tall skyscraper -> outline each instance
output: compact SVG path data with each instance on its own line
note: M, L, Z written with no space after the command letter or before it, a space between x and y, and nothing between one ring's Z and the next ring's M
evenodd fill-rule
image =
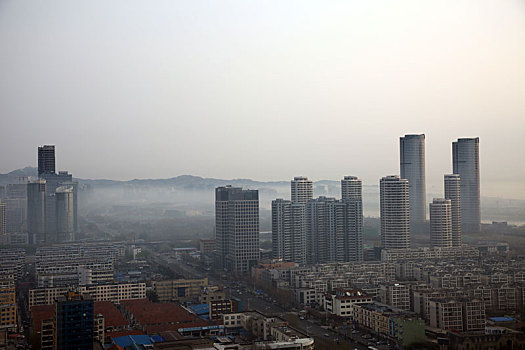
M257 190L247 190L228 186L216 188L215 194L216 222L216 238L217 260L221 267L236 274L241 274L248 273L251 267L257 264L260 256L259 245L259 199Z
M277 199L272 202L272 250L274 259L281 259L302 264L306 264L306 232L305 209L305 204L299 203L292 203L291 201L282 199Z
M341 181L342 201L346 203L346 212L347 228L348 230L345 249L348 255L346 261L363 261L363 226L362 181L355 176L345 176Z
M462 233L461 226L461 206L460 177L458 174L445 174L444 177L444 190L445 198L451 200L451 208L452 230L452 245L455 247L461 246L462 242L461 233Z
M27 185L27 227L29 238L29 242L34 244L46 242L46 181L42 179L34 180L30 179Z
M426 196L425 173L425 134L419 134L417 135L406 135L400 138L400 175L402 179L407 179L409 185L410 221L411 229L417 228L420 224L425 222L426 218Z
M383 249L404 249L410 247L409 202L409 185L408 180L403 179L396 175L383 177L380 181L380 205L381 227L381 238Z
M481 220L480 215L480 182L479 159L479 138L460 138L452 144L453 166L453 173L460 175L461 207L461 217L462 231L469 233L476 233L480 231Z
M313 198L313 186L312 181L305 177L295 177L291 182L291 201L295 203L305 203L309 201L309 200Z
M38 175L47 174L55 174L55 145L45 145L38 148Z
M73 187L61 186L56 189L56 212L57 234L57 241L58 243L74 241L74 223L75 225L74 216L74 198Z
M432 203L429 204L430 214L430 233L431 245L434 247L452 247L452 224L451 203L451 199L434 198Z

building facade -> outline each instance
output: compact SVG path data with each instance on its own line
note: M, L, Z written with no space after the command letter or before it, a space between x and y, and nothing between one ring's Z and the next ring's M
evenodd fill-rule
M46 242L46 181L39 179L37 180L30 180L27 185L27 228L30 242L34 244Z
M430 235L431 245L434 247L443 247L447 248L453 246L452 228L451 199L434 198L432 203L429 204L430 214Z
M259 244L259 196L257 190L247 190L228 186L216 188L216 200L215 204L216 212L216 238L217 260L220 266L225 269L236 274L241 274L248 273L253 265L255 266L260 257Z
M417 135L406 135L400 138L400 175L402 179L407 179L409 187L409 201L410 223L413 230L419 224L424 223L426 219L426 197L425 162L425 134L419 134Z
M74 209L74 196L73 187L61 186L56 189L55 199L56 203L56 216L57 238L57 242L61 243L74 241L75 228Z
M409 181L398 176L394 175L383 177L380 181L380 206L381 228L381 238L383 249L403 249L410 248L410 227L409 204Z
M452 244L454 247L458 247L462 245L461 230L461 201L460 180L460 176L457 174L445 174L444 177L444 191L445 199L449 199L451 202L451 210L452 232Z
M291 201L295 203L305 203L309 201L309 200L313 198L313 182L306 177L299 176L301 177L295 177L291 182Z
M305 204L282 199L277 199L272 202L272 250L273 258L302 264L306 264L306 231L305 208Z
M38 175L47 174L54 174L56 170L55 169L55 145L45 145L38 147Z
M480 207L480 179L479 156L479 138L460 138L452 144L453 166L453 173L460 175L461 207L461 223L463 232L476 233L480 231L481 220Z

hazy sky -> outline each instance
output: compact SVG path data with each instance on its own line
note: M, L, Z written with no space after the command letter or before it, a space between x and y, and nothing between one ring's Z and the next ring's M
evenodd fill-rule
M37 1L1 0L0 7L0 173L35 164L37 145L55 144L57 148L57 167L82 178L160 178L188 174L221 178L251 178L259 180L289 180L295 175L306 175L315 180L338 179L348 174L361 176L365 184L377 184L381 176L399 173L399 137L407 133L426 133L427 192L442 192L442 174L451 172L451 142L459 137L480 136L482 195L525 198L525 5L524 1L420 1L200 1L196 0L178 1Z

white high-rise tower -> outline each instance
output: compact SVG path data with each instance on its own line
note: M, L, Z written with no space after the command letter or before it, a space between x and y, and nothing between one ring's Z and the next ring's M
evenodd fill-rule
M383 177L380 181L380 205L381 227L381 238L383 249L404 249L410 247L409 202L409 187L408 180L403 179L396 175Z
M430 214L430 233L431 245L434 247L452 247L452 226L451 203L451 199L434 198L433 202L429 204Z

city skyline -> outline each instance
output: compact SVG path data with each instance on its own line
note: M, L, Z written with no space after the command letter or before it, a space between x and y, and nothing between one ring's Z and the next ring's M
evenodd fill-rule
M455 138L480 137L483 141L480 157L483 195L525 199L525 167L512 161L506 150L514 149L512 157L525 158L520 136L525 132L523 91L525 48L521 39L525 27L522 4L514 1L495 4L473 1L443 3L402 1L394 4L372 2L334 2L329 6L306 1L299 4L266 3L255 6L230 1L220 5L198 1L184 3L158 2L154 7L133 1L127 6L80 1L81 12L70 3L56 0L40 6L4 0L0 14L0 44L10 48L1 58L0 107L3 125L0 132L0 147L5 150L0 167L2 173L34 164L34 145L52 143L59 149L58 169L68 169L79 178L166 178L184 174L220 178L287 179L296 174L308 174L311 179L338 179L345 174L358 174L364 184L374 183L384 174L398 173L397 137L409 133L426 133L427 192L441 189L441 174L451 173L450 144ZM342 161L341 150L361 150L359 154ZM223 157L221 152L237 153L236 159ZM486 26L503 18L507 19L499 26ZM291 157L282 149L300 150ZM34 141L31 145L19 141L25 137ZM498 169L512 167L503 173Z

